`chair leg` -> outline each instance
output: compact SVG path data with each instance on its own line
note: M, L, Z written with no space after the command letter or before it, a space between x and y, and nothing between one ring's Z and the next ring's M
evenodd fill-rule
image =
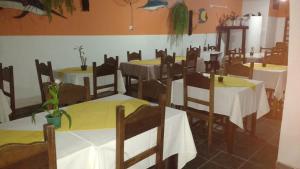
M227 140L227 151L230 153L234 152L233 151L234 140L235 132L235 125L231 122L230 121L228 117L227 124L227 138L226 136Z
M251 116L251 136L255 136L256 132L256 127L257 113L253 113Z
M211 119L209 119L208 124L208 150L210 153L211 150L212 140L212 136L213 132L212 134L213 126L213 120Z

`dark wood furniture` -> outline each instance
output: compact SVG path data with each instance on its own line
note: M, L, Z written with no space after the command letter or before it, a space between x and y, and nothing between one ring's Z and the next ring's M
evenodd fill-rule
M142 54L140 49L138 53L134 52L130 53L131 52L127 51L127 61L129 62L133 60L142 60Z
M186 56L186 60L187 61L183 62L184 66L188 69L189 72L196 72L197 63L198 57L198 53L195 51L187 49Z
M198 57L202 56L201 55L201 46L197 47L192 47L191 44L189 50L192 51L193 51L198 54Z
M181 63L174 63L170 68L170 77L172 80L176 80L184 78L183 77L183 72L184 64L185 64L183 60Z
M250 65L250 67L244 65L240 63L234 64L228 64L228 62L225 66L225 74L228 75L233 75L238 76L245 77L249 79L252 79L253 78L254 62L251 62Z
M233 64L241 63L241 64L246 62L246 58L244 54L240 53L229 53L228 56L228 63Z
M48 125L44 125L44 142L36 142L29 144L7 144L0 147L0 168L3 169L56 169L57 167L56 157L55 136L55 130L53 126Z
M118 84L117 77L118 66L119 60L117 55L116 58L107 58L104 60L110 60L110 62L105 61L102 65L98 66L97 67L96 62L93 62L93 90L94 98L100 98L116 94L118 93L117 88ZM108 75L113 75L114 79L113 83L108 84L104 85L98 84L98 78L100 78L100 84L101 82L101 77L106 76ZM113 87L113 91L109 90L107 92L107 89ZM106 90L106 91L98 92L98 90Z
M155 52L155 54L156 58L159 58L167 56L167 50L165 47L165 50L160 50L156 49Z
M266 51L263 59L263 63L266 64L285 65L287 65L288 61L287 59L287 55L284 51L280 51L272 50L273 51L269 52Z
M246 39L246 32L249 27L247 26L219 26L217 27L218 37L217 47L219 50L221 46L221 42L222 34L225 33L226 33L227 37L225 43L225 54L228 54L231 30L241 30L242 32L242 45L241 43L242 54L245 55Z
M186 56L187 55L197 55L195 56L200 57L200 52L202 51L198 48L187 48Z
M16 118L16 113L15 98L14 81L13 66L6 67L2 67L2 63L0 63L0 90L2 90L5 96L9 97L10 101L10 107L12 112L11 113L9 116L10 120L12 120ZM9 84L9 91L7 91L4 84L7 83Z
M175 63L176 55L174 52L172 56L171 55L161 56L160 59L161 60L160 67L160 75L159 79L162 80L168 78L169 78L171 71L170 73L171 66Z
M169 106L170 104L171 86L172 81L171 80L170 78L166 79L165 82L164 82L157 80L141 80L141 77L139 81L138 98L150 101L151 102L158 103L159 99L159 97L163 94L165 94L166 98L166 102L165 104Z
M44 92L47 88L48 88L49 84L54 83L54 78L53 73L52 66L50 61L48 61L46 65L46 63L40 63L38 59L35 60L35 61L37 72L39 84L40 89L41 93L42 102L45 102L46 100L46 96ZM43 82L43 76L48 78L49 80L50 81Z
M213 71L216 75L217 73L220 68L220 64L218 60L211 60L209 61L204 61L205 65L205 72L208 73L212 72Z
M124 169L128 168L152 155L156 154L156 169L162 169L163 161L163 148L165 116L165 96L161 96L159 103L159 106L151 106L145 105L140 107L136 111L125 117L125 111L123 106L117 106L116 113L116 169ZM137 135L157 127L156 145L131 158L127 160L124 159L124 152L125 140L129 139Z
M210 45L208 43L208 48L206 49L211 50L216 50L221 49L216 46Z

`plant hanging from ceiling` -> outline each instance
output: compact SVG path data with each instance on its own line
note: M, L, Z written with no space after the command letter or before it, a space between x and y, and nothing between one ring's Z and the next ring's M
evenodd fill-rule
M170 13L171 19L170 17L171 35L171 42L172 46L176 41L176 45L180 41L185 33L187 33L189 24L189 15L188 8L184 2L178 2L171 8Z
M57 10L59 13L59 14L63 15L64 9L63 11L64 7L66 9L68 13L72 14L75 9L73 0L42 0L42 2L45 8L46 13L50 21L51 21L52 17L53 10Z

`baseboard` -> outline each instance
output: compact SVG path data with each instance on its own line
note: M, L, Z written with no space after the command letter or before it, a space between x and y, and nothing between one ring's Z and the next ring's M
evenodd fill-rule
M278 162L276 164L276 169L296 169L285 164Z

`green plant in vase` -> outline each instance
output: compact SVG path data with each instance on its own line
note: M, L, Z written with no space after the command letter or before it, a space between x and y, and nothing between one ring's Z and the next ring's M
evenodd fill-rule
M56 83L49 85L49 96L50 96L48 100L42 104L42 109L47 112L49 113L49 114L45 116L47 120L48 124L51 124L55 126L55 128L60 128L61 126L61 118L64 114L66 116L69 122L69 128L71 128L72 122L71 116L64 110L59 108L59 90L60 86L59 82L56 81ZM35 124L35 112L32 116L32 119Z
M172 7L170 11L171 13L171 29L172 33L171 40L171 44L178 43L178 41L182 39L183 35L183 34L187 33L189 24L189 15L188 8L184 2L179 2Z

